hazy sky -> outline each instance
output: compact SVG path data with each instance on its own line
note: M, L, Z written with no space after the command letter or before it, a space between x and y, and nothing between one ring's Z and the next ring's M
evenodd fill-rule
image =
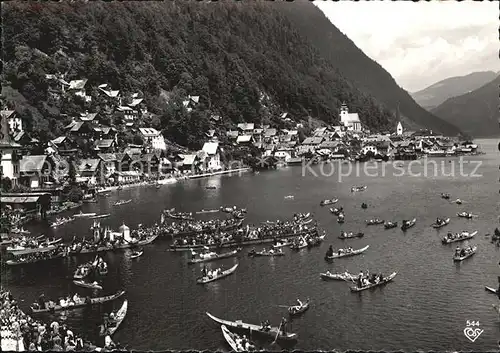
M476 71L500 71L498 52L499 3L495 1L475 2L468 0L463 2L447 1L418 2L402 1L365 1L356 2L346 1L335 2L325 1L315 1L316 5L323 11L328 18L362 50L386 69L405 90L413 92L424 88L440 80L454 76L461 76Z

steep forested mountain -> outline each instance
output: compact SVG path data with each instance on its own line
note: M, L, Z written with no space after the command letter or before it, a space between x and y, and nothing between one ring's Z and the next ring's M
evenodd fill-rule
M148 106L159 118L147 123L161 130L166 136L186 145L197 145L211 126L210 114L220 114L227 125L236 122L269 122L275 120L285 111L296 120L311 116L330 123L337 119L340 103L345 100L353 110L358 112L363 122L373 130L385 130L394 126L393 108L400 101L402 113L420 124L447 133L455 133L456 129L419 108L382 68L368 58L332 25L316 7L301 3L296 14L283 10L283 6L270 2L79 2L54 3L14 2L3 4L4 52L4 70L1 84L11 92L18 111L28 122L28 128L48 138L59 134L63 125L61 110L70 115L79 107L68 109L48 100L46 74L63 73L70 79L87 78L87 87L96 87L104 82L125 94L138 91L142 93ZM201 96L198 107L190 114L183 108L182 100L189 95ZM309 37L306 23L317 24L325 37L315 43ZM101 108L94 99L85 109L96 112ZM299 27L302 6L311 16L303 16L303 24Z
M406 118L407 125L424 127L450 134L456 134L460 131L454 126L440 119L419 106L405 90L399 87L391 75L376 62L363 53L352 41L330 22L322 12L309 1L296 1L292 2L275 2L275 6L286 12L288 18L298 30L310 40L312 45L320 51L321 55L344 75L347 79L364 92L368 93L394 112L399 107L402 116ZM360 22L360 26L365 25Z
M460 96L451 98L432 110L433 113L445 120L458 126L465 134L477 137L491 137L500 135L498 115L498 103L499 97L500 75L496 79L473 91Z
M431 110L450 98L462 95L475 90L493 80L498 74L492 71L486 71L482 72L475 72L464 76L452 77L438 82L420 91L412 93L412 97L425 109Z

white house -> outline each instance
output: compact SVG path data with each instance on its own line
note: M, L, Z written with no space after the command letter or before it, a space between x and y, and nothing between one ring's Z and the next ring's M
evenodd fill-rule
M222 168L220 158L219 143L217 142L206 142L201 150L207 154L207 161L206 166L208 170L217 171L221 170Z
M166 145L165 140L161 133L157 130L153 128L139 128L140 131L143 137L145 142L151 144L152 148L156 150L166 150Z
M398 122L396 132L397 135L399 136L403 134L403 128L401 122Z
M340 111L340 118L341 122L348 130L357 132L361 132L362 128L358 113L350 113L346 104L342 104Z

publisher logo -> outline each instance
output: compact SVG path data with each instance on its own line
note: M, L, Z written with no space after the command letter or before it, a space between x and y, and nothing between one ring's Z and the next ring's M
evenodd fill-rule
M471 321L467 320L467 325L463 332L464 332L465 337L467 337L471 342L475 342L484 331L485 330L480 329L479 326L479 321Z

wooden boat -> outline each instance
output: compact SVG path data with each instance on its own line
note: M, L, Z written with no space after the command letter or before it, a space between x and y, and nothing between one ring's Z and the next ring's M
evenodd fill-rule
M93 283L89 283L82 281L77 280L73 280L73 282L75 285L87 288L93 289L97 289L102 290L102 286L98 284L98 283L94 281Z
M197 211L196 214L201 214L212 213L216 213L221 211L217 209L211 210L206 210L202 209L201 211Z
M140 257L144 252L145 251L135 251L135 253L134 251L130 257L132 259Z
M248 331L251 335L257 334L268 337L273 339L287 341L296 341L298 336L297 334L288 332L285 334L277 327L272 327L266 330L261 326L256 325L252 324L244 323L240 320L234 321L236 322L221 319L214 316L207 312L206 311L207 316L217 323L225 326L244 331Z
M338 202L338 199L325 199L327 200L322 200L320 203L321 206L324 206L334 204Z
M460 199L457 199L453 202L460 205L463 203Z
M472 214L467 212L460 212L462 213L457 213L457 216L463 218L472 219L475 215Z
M416 218L410 221L404 220L403 220L401 228L404 232L405 231L410 228L414 226L416 222Z
M330 208L330 212L335 215L338 216L343 212L343 207L339 207L341 208Z
M235 264L234 266L227 270L223 271L218 275L212 276L214 277L209 277L207 276L198 278L197 281L198 284L205 284L223 278L232 274L233 273L234 273L238 266L238 264Z
M63 307L57 304L54 306L49 308L47 304L45 308L36 308L32 306L30 308L33 313L41 313L58 311L65 310L69 310L81 308L86 306L98 304L110 301L117 299L125 294L125 291L122 290L114 294L102 297L90 298L89 302L86 300L81 303Z
M105 246L93 247L84 249L74 252L76 254L83 254L88 253L103 252L121 249L125 249L147 245L153 242L159 235L160 234L156 234L143 240L142 240L134 242L124 243L112 246Z
M341 235L337 238L342 239L359 238L363 237L364 235L365 234L361 232L355 233L351 232L347 233L345 232L341 232Z
M477 246L472 246L471 251L470 251L466 254L464 256L456 255L453 256L453 260L457 262L462 261L470 257L475 254L477 250Z
M188 261L188 264L193 264L205 262L214 261L220 259L228 258L231 257L236 256L239 251L240 250L234 250L229 252L220 254L214 253L216 252L211 252L207 254L200 254L200 258L196 259L192 259Z
M320 273L320 277L324 280L336 280L351 281L356 279L356 275L348 273L349 272L341 273L337 273L333 274L328 271L324 273Z
M283 198L287 199L294 199L294 195L288 195Z
M450 194L446 193L441 193L441 197L444 199L448 199L446 200L450 199Z
M286 254L280 249L279 251L275 251L274 249L269 250L265 250L265 249L257 253L255 250L249 252L248 255L248 256L255 257L267 256L271 257L278 256L283 256Z
M308 244L306 240L302 239L302 240L296 243L294 243L289 247L293 250L300 250L304 248L308 247Z
M97 219L106 218L110 216L112 214L107 213L109 214L105 214L97 215L89 217L91 219Z
M351 188L351 192L365 191L367 188L367 186L354 186Z
M243 340L240 336L236 334L231 332L225 325L221 325L221 329L224 337L226 341L234 352L249 352L256 351L256 349L254 343L247 340L248 344L248 345L243 346Z
M444 219L442 223L433 223L431 226L436 229L443 227L449 224L450 222L450 218Z
M63 239L62 238L58 241L52 242L52 244L48 245L47 245L43 243L36 247L27 247L16 245L7 247L6 251L9 253L13 254L14 256L18 256L36 253L42 253L51 251L57 248L57 243L61 241Z
M113 205L118 206L130 203L133 200L129 199L127 200L122 200L118 201Z
M338 223L340 224L345 222L345 218L343 214L340 214L337 220Z
M283 239L279 241L275 244L271 246L273 247L271 248L276 249L289 246L293 244L293 242L288 240Z
M497 289L491 287L485 286L485 290L492 293L497 295L499 294Z
M325 233L320 236L312 236L306 239L307 245L310 248L315 246L319 246L322 243L326 236L326 233Z
M369 206L365 203L362 203L361 208L363 209L367 209L368 207Z
M87 213L79 212L81 213L74 214L73 217L79 218L83 218L95 216L97 214L95 213Z
M175 209L176 208L172 208L172 209L165 211L165 216L172 219L190 221L194 221L194 218L193 218L191 213L184 212L174 213Z
M77 280L81 280L85 278L91 274L93 269L91 264L87 263L85 263L77 268L74 273L73 275L73 279Z
M455 234L454 236L456 237L450 239L449 234L451 234L452 233L448 233L442 240L443 245L444 244L448 244L461 241L467 240L473 238L478 232L479 231L475 231L471 233L467 232L463 232L459 234Z
M388 222L384 223L384 225L385 230L386 229L390 229L395 228L398 226L398 222Z
M325 259L329 260L332 259L344 257L352 256L361 254L369 248L369 245L366 246L360 249L351 251L351 252L337 253L334 252L331 256L325 256Z
M59 219L52 223L51 226L52 228L56 228L57 227L73 221L75 220L75 217L69 217L71 218L67 218Z
M87 199L81 201L84 203L97 203L97 199L95 198L91 198L93 199Z
M287 309L290 316L296 316L301 314L307 310L309 309L310 304L310 300L308 299L307 298L306 302L302 303L302 305L297 305L288 307L288 309Z
M128 307L128 300L125 300L120 308L115 314L115 322L111 325L113 326L108 326L105 330L102 326L101 329L100 336L104 336L107 335L111 336L116 332L123 321L127 313Z
M206 186L206 189L216 189L216 186Z
M368 220L366 221L366 225L377 225L382 224L386 221L382 220L381 220L377 218L378 219L374 219Z
M6 261L5 264L10 266L23 265L31 264L40 262L58 259L65 257L68 254L64 253L59 253L57 254L52 256L48 258L37 258L33 259L23 260L21 255L21 259L17 258L16 260L11 259Z
M353 292L358 292L372 288L383 285L393 280L394 278L397 274L397 272L393 272L392 274L384 278L383 279L383 280L377 283L371 283L367 285L362 287L358 287L356 286L350 287L350 290Z
M31 234L31 232L22 228L14 228L9 231L13 234L20 235L27 235Z

